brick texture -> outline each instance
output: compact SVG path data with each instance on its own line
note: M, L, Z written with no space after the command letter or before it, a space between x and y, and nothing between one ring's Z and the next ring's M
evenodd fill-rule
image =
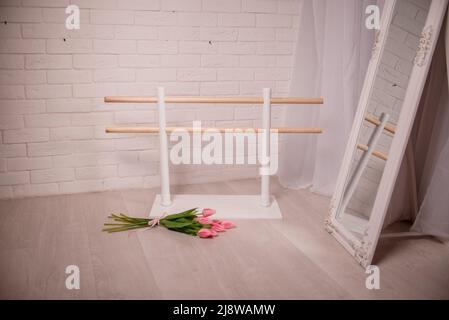
M157 125L156 105L104 104L102 100L105 95L155 95L157 86L163 85L169 95L260 95L263 87L271 87L275 96L285 95L288 91L296 38L296 19L299 13L300 0L132 0L120 1L98 0L24 0L20 1L2 1L0 13L0 160L0 198L22 197L128 188L154 187L158 185L158 135L116 134L104 134L105 126ZM168 106L167 117L168 124L191 125L192 120L202 120L204 125L217 126L252 126L261 121L253 106L180 106ZM244 167L227 168L224 176L216 167L173 167L173 183L216 181L230 177L255 176L258 172ZM65 6L76 3L81 9L80 30L66 30L65 25ZM406 62L398 59L396 68L407 71L411 66ZM415 39L410 36L400 43L406 48ZM396 96L402 95L398 89Z

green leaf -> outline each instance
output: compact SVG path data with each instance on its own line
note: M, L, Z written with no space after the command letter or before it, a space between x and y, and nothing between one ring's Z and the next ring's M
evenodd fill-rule
M194 222L190 221L185 222L179 221L162 220L161 219L160 224L167 228L171 229L178 228L182 228L190 225Z
M172 228L174 229L169 229L169 230L178 232L190 235L195 236L197 235L197 231L189 229L179 228Z
M190 217L180 218L173 220L168 220L166 221L175 222L185 223L187 222L192 223L196 223L195 218L195 216Z
M168 216L162 219L163 220L175 220L179 218L189 217L193 217L196 216L197 210L199 208L194 208L180 213L168 215Z

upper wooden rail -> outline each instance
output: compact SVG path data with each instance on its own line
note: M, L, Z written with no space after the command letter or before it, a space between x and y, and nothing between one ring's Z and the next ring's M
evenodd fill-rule
M177 96L168 96L163 100L167 103L179 103L222 104L263 104L264 102L262 97L245 97L241 96L229 97L211 97ZM158 101L157 97L149 97L137 96L133 97L117 96L108 96L104 98L104 102L111 103L157 103ZM289 97L287 98L271 98L271 103L274 104L323 104L323 98L311 98Z

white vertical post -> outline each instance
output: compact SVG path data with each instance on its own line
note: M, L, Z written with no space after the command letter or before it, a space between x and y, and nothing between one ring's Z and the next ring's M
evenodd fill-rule
M158 106L159 128L160 152L160 168L161 190L161 206L170 206L171 204L170 194L169 175L168 149L166 129L165 104L165 96L164 87L158 87Z
M368 150L361 156L360 160L355 169L353 175L350 179L347 185L342 202L341 211L339 212L344 213L349 202L359 182L371 156L377 145L380 137L389 119L389 114L382 113L380 119L380 124L375 128L373 133L368 143Z
M264 88L263 93L263 98L264 102L263 107L263 114L262 118L263 130L262 155L260 172L261 176L261 205L265 207L270 206L270 155L270 141L271 119L271 92L270 88Z

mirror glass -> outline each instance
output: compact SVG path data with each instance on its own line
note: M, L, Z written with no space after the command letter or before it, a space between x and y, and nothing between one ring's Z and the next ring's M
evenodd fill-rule
M386 43L380 57L380 62L376 71L374 84L369 95L368 103L365 107L365 118L360 129L349 172L345 183L344 194L339 204L336 217L352 234L361 239L365 233L388 156L397 123L401 113L403 102L419 45L420 38L432 0L397 0L394 9L391 23L386 31Z

